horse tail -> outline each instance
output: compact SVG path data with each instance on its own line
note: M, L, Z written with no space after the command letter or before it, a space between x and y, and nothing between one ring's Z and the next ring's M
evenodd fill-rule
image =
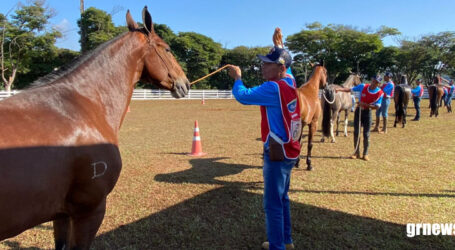
M432 91L430 97L430 107L432 111L435 111L437 107L437 100L438 102L437 98L438 90L437 92L437 87L435 86L430 86L429 89L430 90Z
M403 102L404 94L404 88L400 86L397 86L398 93L398 107L397 114L399 117L403 116L403 112L404 100Z
M327 137L329 137L331 133L330 129L330 125L332 117L332 115L331 104L327 102L324 97L320 98L322 99L323 110L322 129L323 135ZM324 92L323 93L324 95Z

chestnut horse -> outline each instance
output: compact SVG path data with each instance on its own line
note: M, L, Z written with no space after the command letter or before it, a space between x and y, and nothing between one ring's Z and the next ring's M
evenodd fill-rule
M327 86L328 91L324 90L321 100L322 102L323 115L322 126L323 136L322 134L321 142L325 142L325 137L330 137L332 143L335 143L334 128L334 123L336 123L336 136L340 135L339 134L339 126L340 112L344 111L345 115L344 120L344 136L347 136L348 118L349 111L352 107L353 103L352 102L351 93L343 92L337 92L334 90L341 88L339 85L331 84ZM352 73L350 75L342 85L342 87L347 88L351 88L361 83L360 75ZM334 96L332 98L328 96L328 92L329 93Z
M321 113L321 106L319 98L319 88L325 88L327 81L327 71L324 66L316 65L310 78L307 82L297 89L301 113L302 127L303 131L304 125L308 125L309 129L308 137L307 154L307 158L306 162L307 166L307 170L312 170L311 159L311 152L313 145L312 141L317 129L318 124L318 120ZM296 164L297 168L299 164L299 159Z
M439 103L441 102L443 94L444 93L442 85L438 84L433 84L429 86L428 87L428 93L430 101L430 109L431 109L430 113L430 117L432 117L434 114L436 118L437 117L439 113L438 111L439 107Z
M37 81L32 88L0 102L0 132L2 136L0 143L0 240L12 237L32 227L48 221L53 221L55 249L88 249L102 222L106 207L106 197L113 189L119 176L122 165L118 144L118 133L130 101L135 83L140 80L147 83L152 83L170 90L174 97L184 97L190 86L184 73L170 51L168 46L154 31L151 17L145 6L143 13L144 28L138 28L128 10L126 18L129 31L102 45L91 53L83 57L70 68L49 75Z

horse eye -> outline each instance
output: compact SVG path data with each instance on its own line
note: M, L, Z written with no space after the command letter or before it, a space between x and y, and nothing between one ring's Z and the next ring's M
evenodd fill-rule
M166 53L167 52L170 52L172 50L169 48L165 48Z

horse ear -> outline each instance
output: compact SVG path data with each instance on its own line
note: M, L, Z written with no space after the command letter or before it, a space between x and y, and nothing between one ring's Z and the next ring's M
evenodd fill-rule
M310 66L313 68L315 65L311 62L309 62Z
M134 21L131 15L129 10L128 9L126 16L127 25L129 30L129 31L133 31L137 29L138 27L137 23Z
M143 21L145 28L150 34L154 33L153 23L152 22L152 18L149 12L148 11L147 6L145 6L142 13Z

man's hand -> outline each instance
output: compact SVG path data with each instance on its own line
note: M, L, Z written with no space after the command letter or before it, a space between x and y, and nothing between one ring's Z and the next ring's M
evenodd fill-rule
M278 26L275 30L273 37L273 42L275 46L282 48L284 48L283 42L282 39L282 35L281 30Z
M229 68L229 76L235 80L240 80L241 78L241 70L238 66L232 65L230 65Z

